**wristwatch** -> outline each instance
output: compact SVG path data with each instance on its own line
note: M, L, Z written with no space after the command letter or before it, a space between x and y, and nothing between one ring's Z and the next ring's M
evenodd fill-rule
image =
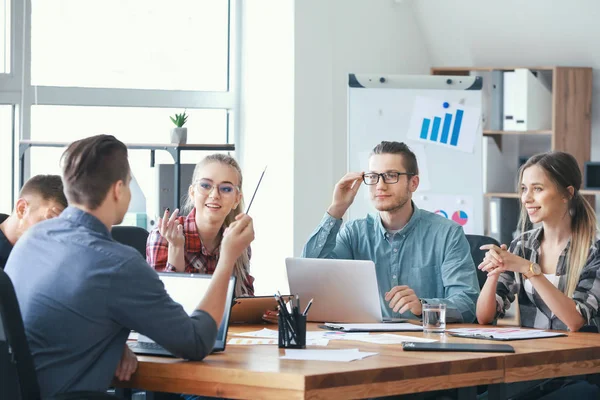
M537 276L541 274L541 267L536 263L530 263L528 272L523 275L528 279L534 276Z

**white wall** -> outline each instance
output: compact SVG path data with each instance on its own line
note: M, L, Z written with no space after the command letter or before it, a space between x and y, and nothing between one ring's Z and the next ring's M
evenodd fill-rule
M347 78L348 73L428 74L431 63L421 32L415 22L411 2L387 0L295 0L295 16L294 139L294 255L299 256L306 240L319 222L330 202L334 186L347 170L346 112Z
M583 66L594 68L594 80L592 126L592 160L600 160L600 114L597 110L600 103L600 40L600 3L596 0L558 0L554 1L540 0L455 0L449 1L427 0L412 0L411 2L430 51L432 63L436 66Z
M293 0L254 0L243 2L242 63L241 147L245 151L240 155L243 162L245 200L248 205L263 168L269 166L249 212L254 221L256 238L252 246L251 274L256 278L255 289L257 294L272 295L276 289L286 294L288 290L284 262L285 257L292 256L294 194L293 189L293 95L294 91L293 34Z

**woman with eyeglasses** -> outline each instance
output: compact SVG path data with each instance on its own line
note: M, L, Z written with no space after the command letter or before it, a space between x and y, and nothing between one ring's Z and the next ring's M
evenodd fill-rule
M527 220L540 226L521 235L508 246L485 245L480 248L488 251L478 268L488 274L477 303L476 315L479 324L489 324L502 317L518 294L518 299L522 326L529 328L579 331L585 324L596 329L600 326L599 304L600 300L600 244L597 240L596 212L580 192L582 177L577 161L572 155L562 152L550 152L532 156L521 168L519 176L521 200L521 224L523 232ZM599 399L600 390L579 377L508 385L507 390L516 393L526 388L531 391L528 398L559 399L570 397Z
M183 210L190 210L186 218L178 216L179 210L174 210L171 214L169 209L165 210L164 216L158 220L157 228L150 233L147 243L146 256L148 263L159 272L178 272L212 274L215 270L220 254L220 245L225 230L243 211L242 176L241 170L235 159L230 156L222 154L215 154L206 157L196 165L188 193L188 197ZM234 274L236 279L235 297L254 295L253 278L249 273L250 247L235 261Z

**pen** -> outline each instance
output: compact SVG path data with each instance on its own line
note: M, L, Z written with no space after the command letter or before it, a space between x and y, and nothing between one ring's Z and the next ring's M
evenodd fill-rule
M262 173L260 177L257 185L254 192L252 197L246 210L246 214L248 214L253 201L258 189L260 185L267 168L267 166L265 166L265 168Z
M302 314L302 316L307 316L307 314L312 304L313 300L312 298L311 298Z
M280 295L274 295L278 303L279 303L280 313L284 321L284 327L286 324L288 328L289 326L289 331L290 335L285 335L286 337L291 336L291 341L295 343L297 342L297 338L292 319Z

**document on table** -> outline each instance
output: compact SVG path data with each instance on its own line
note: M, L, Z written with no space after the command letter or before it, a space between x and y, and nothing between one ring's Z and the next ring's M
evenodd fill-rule
M278 339L278 331L264 328L262 330L246 332L232 334L232 336L238 336L260 338L271 338ZM319 339L327 337L326 332L318 331L310 331L306 333L306 340Z
M379 354L375 352L361 352L357 349L327 350L297 349L285 349L285 356L281 356L280 359L297 360L324 361L348 362Z
M381 323L367 324L363 323L355 324L346 324L326 323L323 325L318 326L323 329L328 329L346 332L382 332L405 331L422 331L423 329L421 325L416 325L409 323Z
M250 338L236 337L231 339L226 343L229 345L278 345L278 338L273 339L259 338ZM327 346L330 340L322 338L316 339L306 339L306 346Z
M458 328L456 329L451 329L447 331L450 335L458 337L491 340L499 340L501 341L546 338L562 336L567 336L565 333L549 331L529 329L511 328Z
M331 339L366 342L370 343L387 345L396 344L401 344L407 342L418 342L427 343L436 342L437 340L432 339L408 336L399 335L393 334L378 334L374 335L366 334L352 333L342 336L336 337L332 335Z

